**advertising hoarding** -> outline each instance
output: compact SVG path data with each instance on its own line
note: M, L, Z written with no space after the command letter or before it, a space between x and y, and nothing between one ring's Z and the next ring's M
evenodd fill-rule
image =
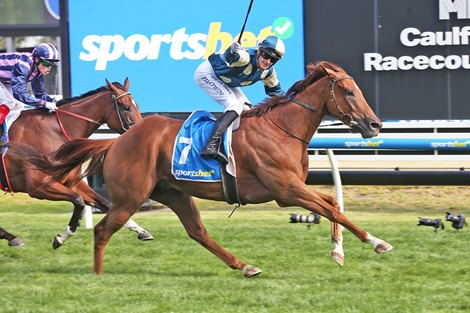
M123 82L126 76L131 80L131 92L140 105L142 112L191 112L200 108L219 113L223 108L206 95L194 82L193 75L196 68L213 52L225 50L239 33L245 18L249 1L220 2L216 1L143 1L125 2L126 5L116 5L116 1L104 0L81 0L68 2L71 95L76 96L103 85L106 80ZM286 56L275 66L283 88L287 90L294 82L303 78L305 73L304 58L303 10L302 1L297 0L280 3L264 0L256 0L253 5L243 36L242 44L246 47L255 47L260 40L271 34L275 34L282 38L286 45ZM242 88L252 103L258 103L266 97L262 83Z

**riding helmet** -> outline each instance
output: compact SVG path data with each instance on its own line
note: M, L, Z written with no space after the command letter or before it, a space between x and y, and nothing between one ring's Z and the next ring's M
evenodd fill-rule
M43 59L51 61L56 62L60 61L60 58L58 50L53 44L49 43L41 43L34 48L32 52L33 56L37 56Z
M268 36L259 44L259 48L264 50L268 52L268 53L272 55L274 53L278 58L282 58L284 56L285 52L285 46L283 41L279 38L275 36Z

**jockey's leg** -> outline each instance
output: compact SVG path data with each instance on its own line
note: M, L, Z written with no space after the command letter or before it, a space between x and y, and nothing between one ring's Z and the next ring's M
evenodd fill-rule
M204 157L209 157L217 159L222 163L228 164L228 158L220 152L220 149L222 142L223 135L227 129L235 119L239 116L237 112L231 110L224 112L222 116L218 119L215 122L211 133L209 139L200 154Z
M0 146L2 146L7 145L9 141L8 134L8 129L6 125L5 120L10 111L10 108L5 104L0 104L0 124L2 124L3 128L3 133L0 139Z

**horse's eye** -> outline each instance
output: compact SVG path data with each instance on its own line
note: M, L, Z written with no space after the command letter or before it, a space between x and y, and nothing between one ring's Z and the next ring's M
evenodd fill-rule
M354 96L354 92L351 90L347 89L346 92L347 95L350 96Z
M131 108L130 105L124 105L124 110L129 111L130 111Z

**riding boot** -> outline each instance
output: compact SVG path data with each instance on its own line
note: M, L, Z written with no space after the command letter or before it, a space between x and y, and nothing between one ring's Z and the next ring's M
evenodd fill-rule
M0 147L3 146L7 145L9 143L8 132L8 131L5 120L10 111L10 110L5 104L1 104L0 107L0 125L4 124L3 125L3 130L2 134L0 138Z
M207 158L214 158L218 160L222 163L227 164L228 160L226 156L220 151L223 135L227 129L235 119L239 116L237 112L230 110L223 113L215 122L211 133L208 141L203 149L200 153L201 156Z

